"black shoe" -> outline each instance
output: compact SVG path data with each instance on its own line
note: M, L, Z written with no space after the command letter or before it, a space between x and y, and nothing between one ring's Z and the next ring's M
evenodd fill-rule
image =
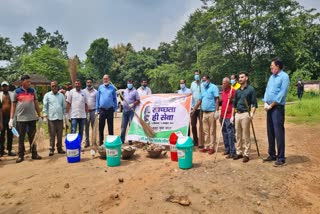
M19 157L16 159L16 163L20 163L20 162L24 161L24 157Z
M230 155L226 156L226 159L232 159L237 155L235 154L228 154Z
M85 145L84 148L88 148L89 146L90 145Z
M237 160L243 158L243 155L234 155L233 160Z
M53 156L54 155L54 151L50 151L49 154L49 156Z
M229 155L229 153L230 152L226 151L222 154L225 155Z
M263 159L263 162L269 162L276 161L276 158L271 156L266 157L268 158Z
M281 161L277 160L274 164L274 167L278 167L285 166L286 165L285 161Z
M127 142L130 144L128 145L133 145L132 141Z
M58 152L58 154L65 154L66 153L63 149L59 149Z
M41 160L43 158L37 154L33 155L32 154L32 159L35 160Z
M248 156L244 156L243 159L243 163L247 163L249 161L249 157Z
M198 148L199 149L203 149L205 147L203 145L199 145Z
M8 156L16 156L16 153L15 153L11 151L9 151L8 154Z

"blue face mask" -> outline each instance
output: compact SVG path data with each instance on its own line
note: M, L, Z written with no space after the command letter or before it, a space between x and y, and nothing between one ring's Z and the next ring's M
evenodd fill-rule
M185 84L180 84L180 88L183 89L185 88Z
M200 76L198 75L194 75L194 79L197 81L200 80Z
M128 89L132 89L133 88L133 84L129 83L127 85Z
M206 81L202 83L204 85L202 86L206 88L207 86L208 88L209 82Z
M235 83L235 79L233 79L230 81L233 86Z

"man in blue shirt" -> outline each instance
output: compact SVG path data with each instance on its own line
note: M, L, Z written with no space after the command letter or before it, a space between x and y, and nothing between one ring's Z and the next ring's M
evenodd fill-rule
M286 98L290 82L288 74L283 71L283 63L278 57L272 60L270 67L272 74L269 78L263 101L264 101L264 108L267 112L267 129L269 149L268 150L269 156L264 161L276 161L273 166L283 166L285 163L285 132L284 123L285 117L284 113L285 113L284 107L286 102ZM277 142L277 150L278 154L276 156L275 145L275 139Z
M116 90L114 86L110 83L109 75L104 75L103 78L103 84L100 85L98 89L96 103L96 115L98 112L100 116L99 119L99 137L100 145L104 144L103 143L104 137L105 120L107 119L108 128L108 132L109 136L114 134L113 125L114 112L116 112L118 107L117 104Z
M200 99L196 105L195 106L191 113L191 115L193 115L197 108L201 105L201 110L203 113L203 117L201 122L203 123L204 145L205 143L204 148L199 151L202 152L208 152L208 154L213 154L214 152L214 146L216 142L216 121L214 121L219 119L219 90L217 86L210 82L210 80L209 76L205 75L204 75L202 79L202 82Z
M180 81L180 90L178 90L178 94L191 94L191 90L190 89L186 87L186 81L182 79Z
M200 98L201 91L200 72L201 71L195 70L194 73L194 80L191 84L190 88L192 95L192 105L191 107L194 112L191 116L191 124L193 139L195 147L196 146L198 146L198 148L203 148L202 137L202 122L201 124L202 113L200 112L200 108L194 109L195 104L196 105ZM199 129L200 135L198 136L197 124L197 121L198 119L200 124Z
M130 124L134 115L134 112L131 110L133 109L139 104L140 100L140 99L139 95L137 91L133 86L133 80L129 79L127 82L127 88L124 92L123 97L124 99L122 103L123 107L122 119L121 128L121 139L123 144L125 141L125 137L128 124ZM132 143L130 140L129 142L130 146Z

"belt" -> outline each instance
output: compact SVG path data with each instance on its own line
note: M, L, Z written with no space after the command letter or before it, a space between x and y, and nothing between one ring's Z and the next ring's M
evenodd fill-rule
M108 111L112 109L113 109L113 107L107 108L100 107L99 110Z
M215 112L213 111L203 111L201 112L208 113Z
M244 113L249 112L247 111L238 111L237 109L237 113L241 114Z
M90 112L97 110L95 109L90 109L92 110L87 110Z

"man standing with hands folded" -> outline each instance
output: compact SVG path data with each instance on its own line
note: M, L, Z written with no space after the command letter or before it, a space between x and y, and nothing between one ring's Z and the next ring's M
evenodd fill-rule
M217 86L210 82L210 76L204 75L202 79L201 93L200 98L197 103L194 107L191 113L191 117L201 104L201 109L203 113L203 117L201 122L203 123L204 143L204 148L199 151L202 152L208 152L210 155L214 153L214 146L216 142L216 122L219 118L219 90Z
M278 57L272 60L270 67L272 74L269 79L266 90L264 96L264 108L267 112L267 129L269 149L268 150L269 156L263 161L269 161L267 162L275 161L274 166L283 166L285 163L285 130L284 126L285 116L285 109L286 98L290 82L288 74L283 71L283 63ZM277 150L278 154L276 156L275 143L275 139L277 142Z

